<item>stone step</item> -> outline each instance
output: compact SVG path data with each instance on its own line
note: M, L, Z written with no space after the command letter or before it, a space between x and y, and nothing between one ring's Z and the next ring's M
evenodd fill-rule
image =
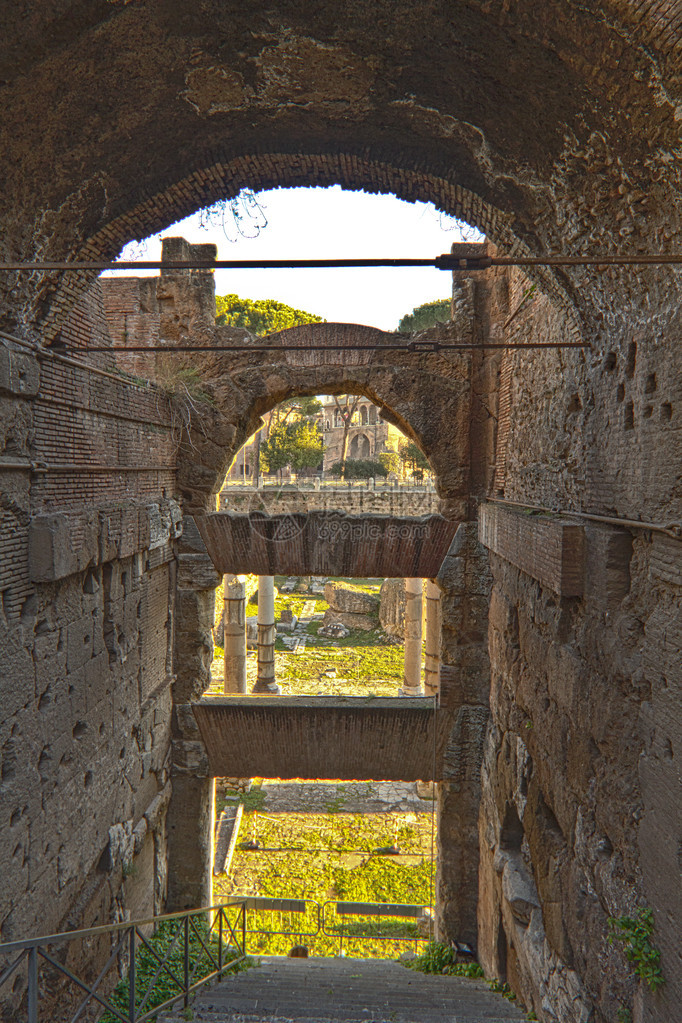
M484 981L464 978L424 975L387 960L332 958L291 959L283 957L259 957L254 968L229 977L198 994L192 1005L193 1019L198 1023L253 1023L257 1021L306 1023L332 1021L342 1023L512 1023L526 1019L525 1013L517 1006L490 990ZM166 1023L181 1023L186 1017L179 1013L160 1017Z

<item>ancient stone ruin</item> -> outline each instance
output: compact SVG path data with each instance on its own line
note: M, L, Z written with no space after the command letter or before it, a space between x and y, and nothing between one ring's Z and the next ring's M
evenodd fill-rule
M297 769L318 769L305 737L319 723L336 770L390 776L436 774L438 815L437 934L472 945L488 977L507 983L544 1023L672 1023L682 1002L680 848L682 584L680 270L663 260L680 252L680 121L682 21L672 0L518 3L496 0L433 4L138 3L61 4L49 1L4 11L0 313L0 943L210 903L214 776L242 744L268 740L268 764L295 755ZM394 334L358 324L317 323L272 335L264 352L244 330L215 326L213 247L166 239L165 268L153 277L97 278L98 268L121 249L240 189L334 185L426 201L482 230L487 241L455 249L451 320L395 346ZM216 587L248 571L269 580L284 574L406 579L404 696L364 712L275 697L271 590L258 602L259 698L237 691L207 706ZM283 510L278 517L215 508L231 460L271 409L290 396L361 394L421 449L433 468L439 505L411 514L374 502L362 509ZM610 925L650 910L664 985L652 991ZM25 1011L25 983L0 991L7 1012ZM111 951L93 943L81 964L94 978ZM425 616L430 651L425 678L414 677ZM176 382L190 368L198 386L187 402ZM424 753L436 721L437 767Z

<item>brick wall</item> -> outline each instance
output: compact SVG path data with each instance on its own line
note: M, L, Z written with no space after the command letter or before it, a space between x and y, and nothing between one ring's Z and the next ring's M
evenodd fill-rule
M60 339L74 354L60 355L58 348L36 354L9 341L0 353L0 401L3 413L0 434L0 649L2 653L0 747L1 804L0 813L0 940L105 922L127 913L138 916L162 910L166 894L165 814L170 792L170 742L173 618L175 571L172 541L176 534L174 448L169 402L159 389L126 378L108 354L94 358L77 349L110 341L100 287L96 285L63 324Z

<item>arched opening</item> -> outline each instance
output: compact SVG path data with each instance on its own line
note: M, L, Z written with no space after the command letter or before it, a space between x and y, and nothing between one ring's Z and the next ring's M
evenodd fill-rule
M672 251L681 210L673 54L679 40L671 4L623 4L567 11L558 5L481 4L473 0L454 22L447 4L426 20L416 8L386 25L380 9L316 12L251 5L247 14L204 9L169 26L159 5L110 4L84 22L75 8L65 22L51 22L47 11L24 26L9 18L5 114L3 245L9 257L112 257L122 245L243 186L331 183L432 199L442 209L480 226L504 251L582 253ZM481 846L495 886L495 842L506 805L521 786L514 765L529 747L537 767L528 806L541 806L533 787L540 785L564 834L575 836L574 847L543 873L551 819L529 826L517 801L545 899L548 959L539 980L532 948L522 985L552 1002L560 995L544 986L546 977L610 1020L629 996L614 954L602 955L607 916L630 910L634 898L654 906L669 978L660 1003L679 1004L674 922L667 910L677 851L666 839L676 781L669 716L670 687L677 683L663 636L675 635L678 606L668 535L637 532L626 574L617 538L587 526L584 595L564 597L532 574L532 538L553 524L552 508L652 524L673 522L677 458L676 360L660 358L662 345L679 334L679 278L661 268L601 272L603 268L538 271L537 279L555 304L524 302L524 290L510 287L499 334L511 315L519 337L574 338L585 323L591 353L516 354L500 372L506 400L496 407L477 391L484 374L475 369L469 407L456 387L438 392L444 367L423 357L433 405L449 409L436 425L442 441L451 436L461 410L477 427L464 457L448 463L422 414L427 402L410 389L419 356L397 370L386 361L354 369L326 381L338 394L355 385L387 415L405 423L433 462L446 512L471 523L482 495L524 503L529 514L497 518L500 551L493 555L494 613L489 648L476 649L482 622L462 622L452 653L464 686L471 670L492 658L494 727L486 744ZM171 455L154 463L113 465L104 456L160 449L138 422L121 427L118 446L101 420L134 385L116 380L99 401L97 386L70 388L83 407L68 420L69 439L95 418L98 433L55 485L55 450L45 440L43 411L31 424L22 410L13 422L7 470L27 485L13 489L10 520L25 539L35 509L67 515L85 505L109 525L98 551L127 550L133 535L153 537L152 563L164 555L163 529L131 507L126 481L140 478L139 495L177 494ZM226 383L221 411L195 417L180 453L180 486L187 511L207 512L222 470L272 400L301 388L304 366L282 358L267 381L264 367L240 363L231 418ZM3 278L3 326L42 343L80 336L74 305L92 277L86 272L63 277L21 274ZM176 747L191 759L191 693L208 654L197 651L177 688ZM452 768L463 793L470 784L471 807L449 806L452 820L471 817L481 752L457 759L455 743ZM46 647L50 621L33 630L29 570L25 570L23 641ZM203 600L180 585L177 621L203 620ZM486 460L483 425L499 421L509 448ZM102 454L100 486L76 487L67 477L92 467L92 451ZM475 538L466 534L451 578L466 578ZM505 304L476 297L476 329ZM89 648L69 619L70 661ZM69 605L95 603L96 575ZM467 692L459 723L463 737L474 731ZM640 734L641 703L652 721L650 749ZM131 520L118 538L108 501ZM184 549L179 579L186 582L197 551ZM625 606L608 572L630 579ZM121 677L98 663L97 671L115 692ZM112 827L98 807L96 844ZM142 744L134 775L150 779ZM154 419L141 397L134 394L135 414ZM145 713L167 722L167 703ZM151 758L164 786L164 756ZM501 933L491 911L492 947ZM653 667L642 679L638 661ZM79 535L92 536L90 518Z
M371 454L371 444L369 438L364 434L356 434L352 439L350 443L350 447L349 451L351 459L369 459Z

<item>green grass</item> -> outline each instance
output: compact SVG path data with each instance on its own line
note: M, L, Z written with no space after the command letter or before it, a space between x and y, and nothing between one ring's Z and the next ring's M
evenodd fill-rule
M333 639L319 636L322 619L311 621L307 627L307 645L302 653L293 654L283 642L283 633L276 639L276 677L284 695L360 695L395 696L403 680L404 648L387 637L380 628L377 616L376 628L368 632L354 628L346 638ZM329 606L323 598L297 594L281 594L275 598L276 619L286 607L300 618L303 607L309 600L315 599L315 613L323 614ZM211 671L211 692L222 692L223 668L223 649L216 646ZM357 589L378 594L382 580L361 579L355 580L339 579L333 580L353 585ZM255 680L256 662L255 653L250 653L247 662L249 691ZM257 616L257 604L252 602L246 607L247 616ZM335 677L325 675L326 669L336 669ZM282 586L285 577L275 577L276 584Z
M431 888L431 817L427 814L400 815L397 837L402 855L395 857L378 854L376 850L392 845L397 835L394 814L350 814L343 811L344 788L341 784L331 814L292 813L269 815L245 812L230 875L217 878L215 896L241 894L312 900L321 904L329 900L429 904ZM305 914L251 913L252 923L271 929L291 931L290 935L250 935L248 951L264 954L286 954L294 943L308 944L312 955L338 955L341 945L340 934L343 930L343 948L358 957L394 957L409 946L398 937L419 938L414 920L368 917L340 917L327 907L327 928L335 934L311 937L304 932L316 929L316 910L309 906ZM254 836L262 847L256 852L244 850L243 844ZM386 934L391 940L377 938L377 933ZM360 934L367 940L352 940Z

